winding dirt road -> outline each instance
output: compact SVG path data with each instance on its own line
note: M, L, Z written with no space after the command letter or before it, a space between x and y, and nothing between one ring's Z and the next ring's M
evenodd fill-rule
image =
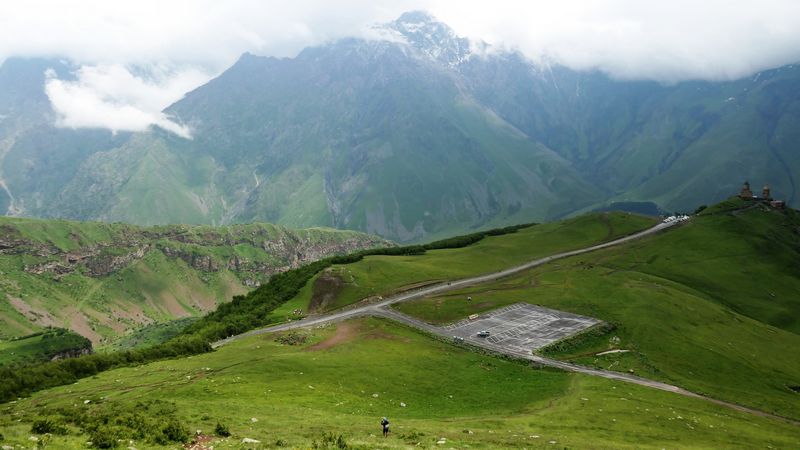
M453 281L440 283L423 288L396 294L374 303L358 306L332 313L250 331L215 342L212 347L217 348L236 340L247 337L288 330L311 327L327 323L367 316L381 317L405 324L414 328L449 339L449 332L443 328L429 324L404 314L390 307L394 304L493 281L516 274L553 261L622 244L654 234L680 224L680 220L668 223L660 223L648 229L618 239L580 249L564 252L545 257L501 271ZM466 343L492 352L530 361L539 365L635 384L704 400L739 411L800 425L798 421L736 404L704 396L673 385L636 376L629 374L592 368L535 355L530 352L517 351L482 340L474 339Z

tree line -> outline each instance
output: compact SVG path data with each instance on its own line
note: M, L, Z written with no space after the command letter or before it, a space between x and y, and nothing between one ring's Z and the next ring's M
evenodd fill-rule
M421 255L430 250L465 247L476 243L489 236L497 236L516 232L521 229L535 225L531 223L499 228L445 239L425 244L368 249L345 255L329 257L273 276L268 282L245 295L234 296L231 302L221 304L217 309L186 328L177 336L165 342L148 348L87 355L27 366L9 366L0 368L0 401L4 402L47 388L72 383L81 378L114 368L141 364L162 359L180 357L208 352L212 350L210 343L224 338L269 325L279 319L269 316L274 310L296 296L311 278L321 271L335 264L351 264L373 255L397 256L406 255Z

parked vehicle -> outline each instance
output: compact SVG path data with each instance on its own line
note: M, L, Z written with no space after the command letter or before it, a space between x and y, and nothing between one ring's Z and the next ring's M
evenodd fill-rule
M477 334L478 337L488 337L490 336L490 332L486 330L481 330L483 331L479 331Z

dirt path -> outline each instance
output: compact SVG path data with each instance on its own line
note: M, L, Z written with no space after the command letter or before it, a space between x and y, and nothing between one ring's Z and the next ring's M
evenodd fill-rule
M325 350L350 341L354 339L358 332L359 328L357 323L349 322L343 322L337 326L333 335L327 338L322 341L307 348L308 351L318 351Z

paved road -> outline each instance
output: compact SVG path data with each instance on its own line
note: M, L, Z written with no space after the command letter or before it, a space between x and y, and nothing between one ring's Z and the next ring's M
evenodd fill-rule
M387 318L447 339L451 339L449 330L429 324L401 313L389 306L394 304L448 291L497 280L556 260L615 246L651 235L682 223L676 221L669 223L660 223L646 230L621 238L604 243L580 249L552 255L501 271L483 275L434 285L393 295L378 302L354 307L350 309L251 331L215 342L211 346L216 348L238 339L262 334L316 326L326 323L367 316L374 316ZM528 351L513 349L493 344L484 339L473 337L467 338L466 343L497 353L531 361L536 364L578 373L631 383L695 398L703 399L722 406L763 417L768 417L800 425L797 421L739 405L707 397L670 384L647 379L630 374L591 368L535 355Z
M313 326L329 322L339 321L361 316L376 315L384 307L394 304L431 295L497 280L501 278L516 274L552 261L618 245L647 236L651 235L676 225L680 222L675 221L671 223L660 223L646 230L624 237L600 244L576 250L561 253L545 257L504 270L469 278L454 281L435 284L424 288L407 291L386 298L381 301L324 315L255 330L221 340L213 343L212 347L216 348L238 339L261 334Z
M485 339L475 336L465 339L466 343L492 352L530 361L538 365L557 368L567 371L580 373L635 384L704 400L739 411L784 421L800 426L800 422L780 416L728 402L704 396L673 385L636 376L629 374L592 368L534 355L529 351L521 350L493 344ZM434 326L402 313L394 309L383 307L374 312L374 316L387 318L447 339L451 339L447 329Z

